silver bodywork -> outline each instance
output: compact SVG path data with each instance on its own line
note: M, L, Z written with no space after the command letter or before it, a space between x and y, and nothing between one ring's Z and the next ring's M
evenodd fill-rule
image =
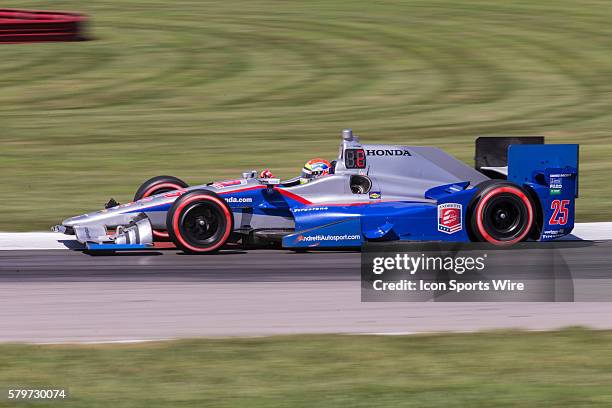
M311 205L351 203L370 200L369 194L373 192L381 194L383 200L411 201L432 203L436 202L425 197L425 191L437 186L470 181L470 188L489 178L437 148L432 147L389 145L362 145L350 131L344 131L334 174L322 177L307 184L294 185L294 179L281 183L277 188L301 197ZM154 229L165 229L167 211L147 211L153 208L171 205L177 198L179 194L165 193L111 208L66 219L57 230L73 231L80 242L118 242L125 230L111 236L107 235L107 229L115 229L121 226L128 226L136 220L146 219ZM234 211L234 231L245 233L252 230L269 229L293 229L295 225L293 216L270 215L245 211ZM238 184L229 186L218 183L191 186L185 190L206 189L219 194L229 202L232 198L232 192L240 192L250 188L263 188L269 182L255 178L256 172L244 172ZM345 150L361 148L366 152L367 167L363 169L348 169L345 162ZM369 190L356 192L350 187L355 176L366 177L371 183ZM241 207L233 202L232 209Z

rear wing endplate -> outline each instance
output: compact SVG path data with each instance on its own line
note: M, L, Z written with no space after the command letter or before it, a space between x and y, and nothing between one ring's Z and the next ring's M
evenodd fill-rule
M551 189L554 190L554 178L569 178L573 179L573 196L577 199L579 191L578 175L579 173L579 144L551 144L549 145L513 145L509 147L508 154L508 180L520 185L527 183L537 182L540 184L551 184Z

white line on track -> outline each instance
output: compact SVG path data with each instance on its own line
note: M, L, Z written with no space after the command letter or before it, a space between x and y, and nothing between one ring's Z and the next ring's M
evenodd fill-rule
M76 242L73 236L50 232L0 232L0 250L38 250L67 249L71 248ZM592 223L577 223L572 233L563 240L587 240L592 241L612 239L612 222L596 222Z
M86 341L71 341L37 342L25 342L29 344L42 345L64 345L68 344L77 345L91 345L118 344L134 344L156 342L163 342L179 340L176 338L155 338L153 339L134 339L112 340Z
M41 342L25 342L26 344L39 345L74 345L78 346L95 345L124 345L158 342L168 342L181 340L181 338L169 337L167 338L137 339L109 340L85 341L63 341ZM401 336L436 335L463 333L465 334L472 333L477 333L484 330L454 330L452 331L410 331L388 332L367 332L345 333L330 333L332 334L348 336L390 336L388 337ZM257 339L261 338L272 337L273 335L246 335L242 336L229 336L203 337L193 337L196 339L213 339L217 340L222 339ZM509 328L506 330L519 330L522 332L543 332L550 331L555 329L535 329L513 328ZM562 327L556 329L557 330L562 329Z

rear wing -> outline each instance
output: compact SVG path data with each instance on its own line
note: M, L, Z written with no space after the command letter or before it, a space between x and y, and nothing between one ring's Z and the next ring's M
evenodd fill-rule
M559 144L545 145L545 138L541 136L529 136L503 137L487 136L477 138L475 146L475 169L491 178L500 179L507 179L521 185L531 182L545 183L549 179L544 180L546 168L562 169L568 167L575 169L576 176L574 197L578 198L579 188L578 178L579 158L579 148L577 144ZM536 180L531 172L537 172L539 168L540 178ZM551 173L564 173L557 171Z
M500 136L484 136L476 139L475 148L475 169L488 177L498 179L505 179L508 174L508 148L512 145L537 144L541 145L545 143L544 136L514 136L510 137Z

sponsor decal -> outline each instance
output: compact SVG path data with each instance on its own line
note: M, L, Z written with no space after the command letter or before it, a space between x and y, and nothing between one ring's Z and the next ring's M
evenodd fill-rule
M381 199L381 193L379 192L370 192L369 197L371 199Z
M177 197L178 197L182 195L188 191L185 189L181 189L179 190L175 190L164 194L164 197L168 198Z
M304 208L297 208L292 211L295 213L307 212L316 211L323 211L328 210L328 207L306 207Z
M562 193L563 185L563 179L568 178L574 177L576 175L572 173L555 173L549 175L549 187L550 195L559 195Z
M542 235L542 239L553 239L566 235L565 229L561 228L563 229L555 230L547 230L543 231Z
M553 195L560 195L563 187L563 178L561 177L552 177L551 175L550 180L549 186L550 194Z
M462 205L457 203L447 203L438 205L438 231L443 232L448 234L452 234L462 230Z
M362 239L360 234L345 234L341 235L321 234L309 236L300 235L296 238L298 242L311 242L332 241L358 240Z
M218 189L220 189L235 186L243 185L247 184L247 180L245 179L239 179L235 180L231 180L216 182L212 184L212 186Z
M367 149L366 151L366 155L369 156L411 156L410 152L408 150L400 149Z
M225 199L227 203L232 204L236 204L251 203L253 202L253 198L249 197L226 197Z

